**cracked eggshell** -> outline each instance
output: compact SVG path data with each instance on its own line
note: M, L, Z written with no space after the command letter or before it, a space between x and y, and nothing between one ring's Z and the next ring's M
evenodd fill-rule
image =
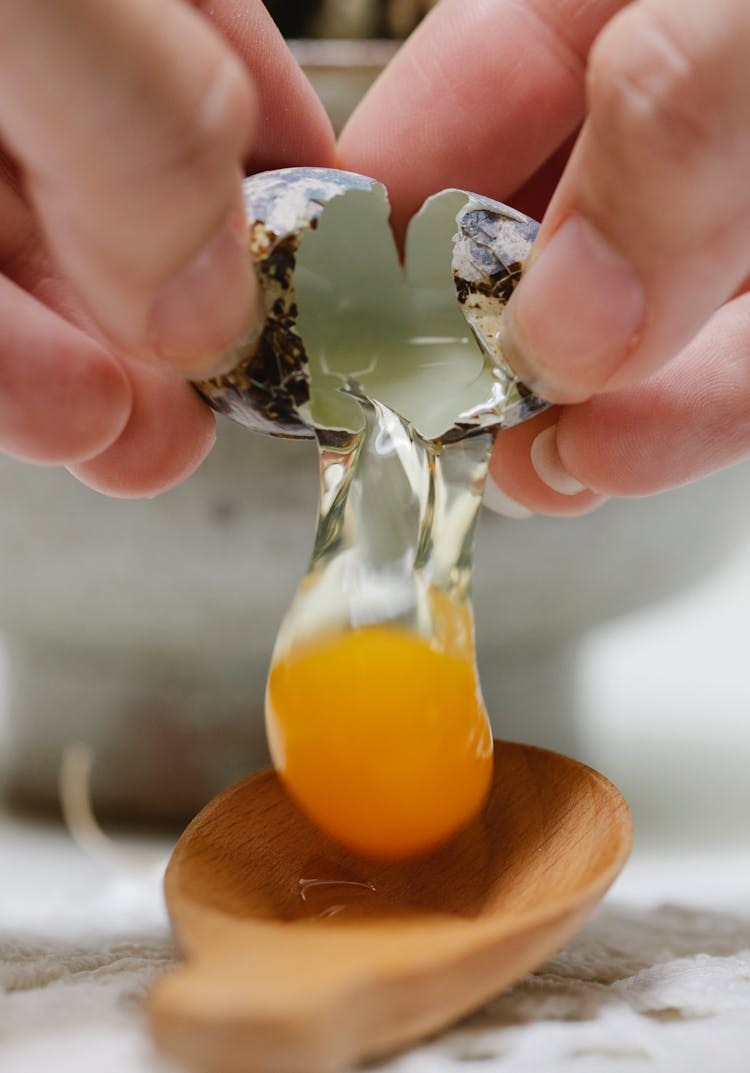
M262 329L256 337L238 348L236 364L229 372L219 377L199 382L194 385L214 409L253 430L280 436L312 438L312 430L299 418L299 408L309 401L310 391L307 355L304 342L296 329L298 314L295 283L296 258L301 235L315 228L326 205L331 199L351 190L370 190L378 184L366 177L333 169L289 168L257 174L243 181L243 194L249 229L249 253L255 265L265 317Z
M539 229L536 221L511 207L487 197L458 189L446 189L427 199L410 223L407 238L407 258L408 274L413 287L437 287L444 271L440 242L448 229L452 235L451 271L456 294L461 310L479 348L487 359L483 378L485 397L456 417L453 428L441 437L443 442L459 439L476 431L511 427L547 407L548 403L535 395L519 380L505 361L499 338L500 324L505 307L521 276L523 268Z
M244 188L250 231L250 252L256 266L265 308L265 323L258 337L238 350L236 366L227 375L196 385L214 408L255 430L286 436L311 436L311 426L352 430L351 403L340 390L349 381L362 385L364 393L385 403L410 420L426 438L447 442L484 429L508 427L546 405L523 386L503 361L497 337L502 312L518 279L539 225L501 203L459 190L446 190L428 199L408 227L405 266L401 268L388 224L388 196L380 183L361 175L328 169L294 168L259 174L245 181ZM327 209L326 226L316 233ZM297 298L304 297L302 317Z

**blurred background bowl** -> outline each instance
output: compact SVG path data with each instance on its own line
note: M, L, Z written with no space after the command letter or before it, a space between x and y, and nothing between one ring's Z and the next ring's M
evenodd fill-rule
M265 677L275 632L311 553L317 498L316 456L311 444L258 437L220 419L217 447L199 472L177 489L150 501L116 501L86 490L63 470L36 468L0 457L0 626L5 642L6 669L0 740L5 796L23 808L56 808L59 762L66 743L83 740L95 749L94 801L100 815L131 820L180 820L193 814L222 786L266 761L262 713ZM536 743L587 758L598 736L584 716L578 679L582 647L593 627L663 600L710 573L745 538L750 520L747 466L738 466L692 486L653 499L610 502L592 516L570 520L536 518L517 523L484 512L479 534L475 586L480 672L496 735ZM293 45L338 127L396 47L391 42L311 41Z

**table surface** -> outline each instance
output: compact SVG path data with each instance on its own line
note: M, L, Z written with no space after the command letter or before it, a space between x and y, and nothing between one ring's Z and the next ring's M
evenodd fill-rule
M683 1073L688 1069L743 1073L750 1067L750 846L747 839L750 787L746 774L750 752L750 678L747 672L746 603L750 588L750 549L745 549L709 583L666 606L606 628L588 646L581 684L581 704L591 761L616 780L633 806L637 845L630 863L596 916L563 952L500 998L446 1033L371 1068L381 1073L438 1073L455 1069L548 1073ZM171 1068L154 1056L142 1026L142 1001L152 978L174 958L159 885L170 845L156 839L138 846L146 858L137 864L86 855L62 828L0 815L0 1069L5 1073L100 1073L164 1073Z
M502 1071L652 1071L682 1073L687 1069L710 1069L716 1073L746 1071L750 1050L750 854L735 852L679 854L638 852L593 920L562 953L481 1011L440 1036L374 1067L379 1073L434 1073L481 1068ZM170 964L174 957L159 889L168 846L155 841L138 846L153 859L135 866L87 857L61 829L5 817L0 822L3 881L0 885L0 1067L4 1073L37 1073L42 1068L64 1073L167 1073L171 1067L154 1056L142 1026L142 1002L152 978Z

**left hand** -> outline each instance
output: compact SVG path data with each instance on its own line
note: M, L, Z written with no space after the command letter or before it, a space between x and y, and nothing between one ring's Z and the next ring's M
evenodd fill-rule
M184 378L213 373L229 347L259 316L249 258L241 186L242 171L301 164L332 166L336 155L332 131L322 107L259 0L192 0L0 0L0 451L36 463L64 465L86 485L117 496L149 496L179 483L199 465L214 441L214 417Z

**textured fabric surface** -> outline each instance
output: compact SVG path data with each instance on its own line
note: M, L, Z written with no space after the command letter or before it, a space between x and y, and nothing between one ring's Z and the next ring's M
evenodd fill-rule
M631 909L607 903L577 938L555 958L477 1014L438 1039L385 1065L389 1073L420 1073L438 1069L465 1070L478 1064L486 1070L576 1073L591 1070L628 1073L643 1070L676 1073L692 1070L737 1073L750 1067L750 918L667 906L651 909Z
M737 908L745 899L747 875L726 856L713 867L713 890L724 889L724 907L648 904L666 888L689 895L691 876L711 874L711 863L693 862L666 883L664 866L634 867L580 935L550 962L473 1016L429 1041L372 1067L382 1073L434 1073L475 1070L554 1073L682 1073L689 1068L721 1073L744 1073L750 1066L750 917ZM171 964L174 958L160 892L164 847L149 847L155 863L130 870L85 857L60 830L0 821L3 872L0 887L0 1068L3 1073L100 1073L172 1073L171 1067L154 1056L143 1027L143 1001L153 977ZM731 909L726 887L741 877ZM746 854L736 862L747 866Z

